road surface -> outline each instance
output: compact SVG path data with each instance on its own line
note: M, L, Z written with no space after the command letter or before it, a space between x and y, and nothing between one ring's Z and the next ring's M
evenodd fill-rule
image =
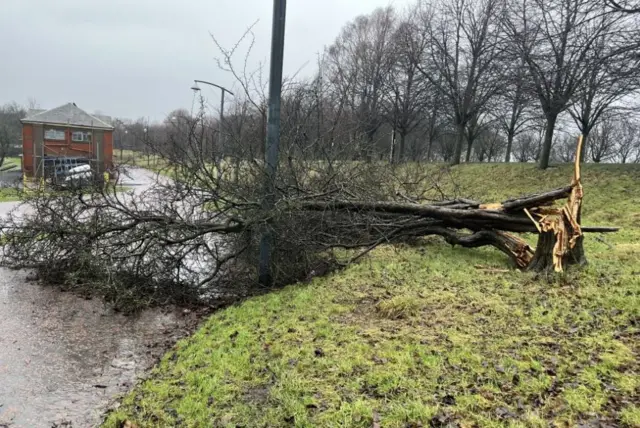
M165 342L175 340L177 332L184 332L189 320L180 313L148 310L134 317L125 317L115 313L98 300L87 300L27 281L27 273L0 269L0 427L8 425L12 428L89 427L95 424L112 397L127 390L139 375L149 368ZM154 182L154 173L141 169L132 169L122 183L137 193L150 188ZM0 203L0 218L13 210L24 210L17 201Z

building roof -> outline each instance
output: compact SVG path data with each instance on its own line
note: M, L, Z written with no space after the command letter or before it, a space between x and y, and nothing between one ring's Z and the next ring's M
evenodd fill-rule
M32 123L56 125L86 127L91 128L113 130L113 126L107 122L105 117L101 119L95 116L89 114L75 105L75 103L69 103L62 106L49 110L42 111L38 110L29 111L26 117L21 121L24 123Z
M29 109L27 112L26 117L28 117L32 116L36 114L42 113L46 111L45 109Z
M113 125L113 120L111 116L100 114L94 114L93 116L97 118L103 122L109 125Z

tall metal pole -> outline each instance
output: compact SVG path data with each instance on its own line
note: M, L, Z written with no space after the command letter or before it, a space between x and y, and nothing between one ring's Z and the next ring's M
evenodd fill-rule
M285 32L286 0L274 0L272 31L272 38L270 68L268 117L265 158L265 183L262 207L265 212L271 211L275 204L275 183L279 154L280 131L281 95L283 75L284 42ZM263 286L272 286L273 278L271 267L271 261L273 238L271 227L268 223L263 229L260 243L259 266L259 283Z
M221 91L221 105L220 112L219 135L220 147L221 154L224 154L224 134L223 129L224 111L225 95L225 91L223 88ZM219 171L217 172L220 172L220 168ZM215 155L214 158L215 160Z

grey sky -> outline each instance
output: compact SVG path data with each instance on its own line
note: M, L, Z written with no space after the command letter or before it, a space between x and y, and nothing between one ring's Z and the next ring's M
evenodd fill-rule
M191 108L193 93L189 90L193 79L211 80L226 85L234 83L229 76L218 70L215 60L217 52L208 32L214 34L224 46L231 46L254 21L259 20L255 30L257 40L252 61L267 61L270 39L272 0L0 0L0 104L14 100L24 104L29 96L35 98L42 108L52 108L70 101L90 112L98 110L114 116L133 118L142 117L158 120L177 107ZM285 63L285 74L292 74L306 64L307 75L312 72L317 53L334 39L344 23L358 15L389 4L403 7L409 0L291 0L288 5ZM203 93L213 105L217 103L218 93L208 89Z

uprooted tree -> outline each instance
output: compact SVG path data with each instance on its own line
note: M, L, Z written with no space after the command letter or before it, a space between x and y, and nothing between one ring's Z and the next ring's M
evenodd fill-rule
M275 243L272 261L276 285L290 283L351 263L379 245L404 242L428 235L441 235L449 244L467 247L492 246L507 254L521 270L562 270L569 265L586 263L582 242L583 233L592 231L607 232L615 228L588 228L580 225L583 192L578 161L570 186L489 205L460 197L450 168L413 164L400 166L353 161L348 146L330 150L303 139L305 122L292 113L284 117L282 132L283 155L275 186L275 208L266 212L261 204L264 175L258 144L247 144L250 136L234 134L232 124L241 117L229 118L225 147L219 147L216 134L198 118L147 143L154 156L142 158L144 168L122 165L118 176L132 175L135 182L142 176L153 178L153 184L146 189L118 191L116 186L33 192L3 226L3 263L12 267L34 269L43 281L98 294L123 307L168 303L193 303L205 297L225 301L248 293L255 284L259 237L265 227L271 230ZM516 233L537 233L538 244L534 249ZM567 198L566 204L557 208L553 202Z

